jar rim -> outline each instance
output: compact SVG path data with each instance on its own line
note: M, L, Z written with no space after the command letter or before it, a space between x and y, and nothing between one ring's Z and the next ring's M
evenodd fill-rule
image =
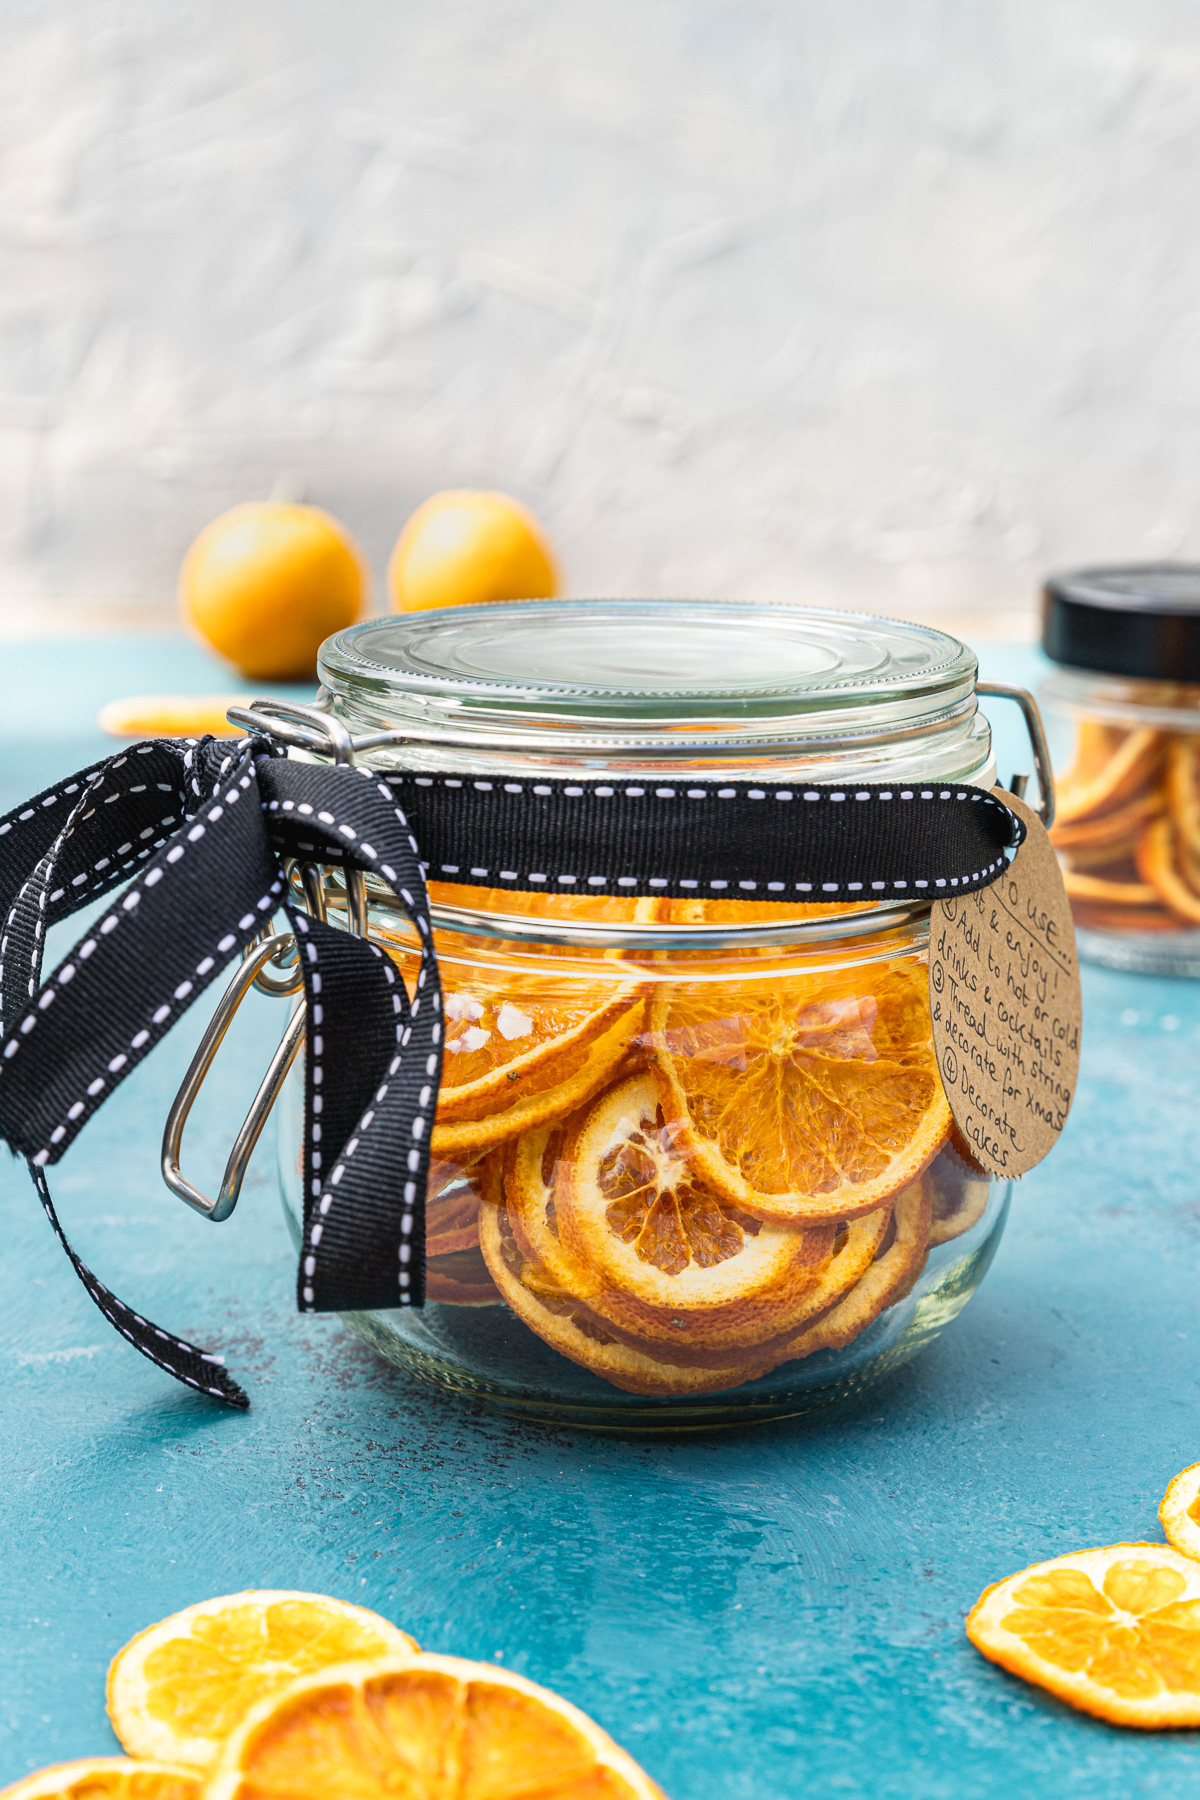
M972 707L977 661L965 644L931 627L849 611L724 601L582 600L510 602L373 618L336 634L322 647L318 669L335 707L369 722L443 741L449 736L502 745L523 739L587 742L719 744L798 741L880 734L959 716Z

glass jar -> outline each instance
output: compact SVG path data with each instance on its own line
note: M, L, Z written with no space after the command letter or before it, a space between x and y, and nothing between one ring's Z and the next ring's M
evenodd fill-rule
M1063 866L1081 957L1112 967L1170 975L1200 975L1200 566L1153 565L1083 571L1050 579L1044 593L1044 649L1061 668L1040 689L1057 782L1057 812L1051 835Z
M960 1312L986 1271L1004 1226L1009 1185L989 1180L953 1127L932 1053L926 986L928 906L521 892L465 884L447 867L428 871L448 1033L428 1200L426 1307L348 1315L354 1328L414 1377L527 1417L604 1429L691 1429L793 1415L854 1393L907 1359ZM656 779L720 775L769 783L943 779L993 785L990 730L976 703L973 653L936 630L846 613L717 603L577 601L466 608L372 620L333 637L321 652L324 705L352 732L362 760L382 769ZM298 1233L303 1159L303 1075L297 1065L280 1102L280 1169L285 1208ZM403 914L372 889L368 929L412 981L418 946ZM332 916L345 897L328 877Z

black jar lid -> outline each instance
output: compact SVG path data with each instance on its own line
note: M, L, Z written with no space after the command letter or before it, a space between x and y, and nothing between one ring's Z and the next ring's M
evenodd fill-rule
M1169 681L1200 682L1200 564L1164 563L1087 569L1051 577L1043 589L1043 647L1047 656L1058 663L1099 673Z

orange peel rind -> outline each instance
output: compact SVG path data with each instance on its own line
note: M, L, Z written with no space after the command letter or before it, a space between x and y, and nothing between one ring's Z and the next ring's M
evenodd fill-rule
M1151 784L1158 776L1163 754L1164 734L1156 729L1138 728L1124 733L1116 732L1117 743L1108 757L1095 772L1079 780L1071 770L1058 785L1056 800L1056 828L1060 829L1106 809L1113 809L1135 797L1141 789Z
M1177 845L1175 828L1170 818L1160 818L1146 828L1139 841L1137 856L1138 869L1150 889L1176 916L1192 925L1200 925L1200 893L1194 892L1179 871L1176 858Z

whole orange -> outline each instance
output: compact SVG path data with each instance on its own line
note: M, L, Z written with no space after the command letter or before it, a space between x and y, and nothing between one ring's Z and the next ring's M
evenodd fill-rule
M387 579L392 608L403 611L511 600L554 597L559 586L554 558L535 518L521 503L500 492L449 490L435 494L416 509L403 528L390 560Z
M255 502L236 506L207 525L187 551L180 574L179 597L183 616L218 652L251 677L272 680L301 680L313 674L318 647L330 634L352 623L360 614L366 586L365 564L354 542L335 519L316 507L270 502Z

